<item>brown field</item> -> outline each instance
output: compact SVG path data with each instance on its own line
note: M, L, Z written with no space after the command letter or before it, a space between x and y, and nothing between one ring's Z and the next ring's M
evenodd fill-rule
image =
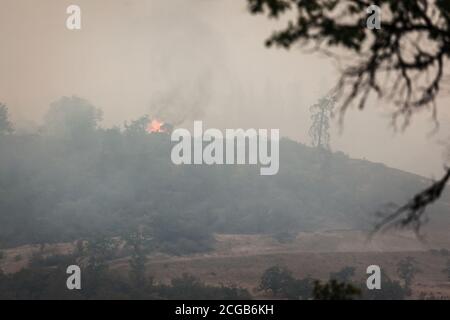
M268 268L274 265L280 265L289 268L297 278L309 277L326 280L331 272L335 272L346 266L356 267L355 279L366 280L366 267L372 264L379 265L391 278L396 279L396 265L401 259L410 256L416 259L422 272L417 275L413 290L416 297L422 292L450 298L450 283L442 271L450 257L431 250L425 245L419 242L411 235L401 235L386 237L367 243L364 235L359 232L333 231L329 232L310 234L300 234L294 242L287 244L280 244L270 237L258 235L223 235L217 236L218 240L217 250L210 254L179 257L155 257L148 265L148 271L157 281L166 282L185 273L191 274L210 284L216 284L237 285L249 289L254 296L264 298L264 294L256 290L262 273ZM127 268L127 262L123 260L115 262L113 267L123 271Z
M220 284L235 285L246 288L256 297L265 298L264 294L256 290L261 276L265 269L274 265L284 266L290 269L296 277L301 278L308 276L318 279L327 279L330 272L335 272L346 266L356 267L355 279L366 281L366 267L373 264L379 265L392 279L397 279L396 266L399 261L409 255L417 260L421 272L416 277L413 289L415 298L422 292L450 299L450 283L442 271L450 257L436 249L449 248L447 234L434 234L432 240L427 244L420 243L412 234L398 234L386 236L367 242L364 234L357 231L335 231L300 233L295 240L287 244L281 244L269 236L259 235L216 235L216 250L210 253L182 256L173 256L162 254L154 254L149 257L148 272L156 281L166 283L184 273L192 274L209 284L220 285ZM6 250L6 256L1 262L0 267L6 272L15 272L26 266L33 253L39 250L39 246L25 246ZM59 254L71 252L73 244L45 245L44 254ZM128 258L124 256L111 262L111 269L126 274L128 267Z

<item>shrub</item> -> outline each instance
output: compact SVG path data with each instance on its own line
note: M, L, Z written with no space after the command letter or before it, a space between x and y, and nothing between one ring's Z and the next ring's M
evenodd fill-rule
M261 278L260 284L258 290L271 291L274 296L278 295L285 291L287 287L291 286L295 280L289 270L285 268L277 266L274 266L267 269L263 274Z
M348 283L340 282L332 279L327 282L323 284L319 281L314 281L313 298L315 300L353 300L361 295L361 290L353 285Z
M163 285L158 287L157 291L161 297L169 299L190 299L194 300L203 299L236 300L241 299L250 299L251 297L248 291L245 289L233 286L228 287L223 285L219 286L212 286L206 285L194 276L185 273L179 278L171 279L171 286L165 286Z
M302 279L297 279L293 277L291 271L285 268L277 266L274 266L267 269L263 274L258 288L259 290L270 291L273 295L295 300L300 299L308 299L311 297L313 286L313 279L309 277Z
M370 290L366 287L365 282L362 286L363 290L362 299L373 300L403 300L407 295L407 290L401 286L400 282L398 281L391 280L387 274L383 272L381 275L381 286L382 290Z
M337 272L334 272L330 273L330 279L333 279L339 282L350 282L355 273L355 269L356 268L347 266L343 268Z

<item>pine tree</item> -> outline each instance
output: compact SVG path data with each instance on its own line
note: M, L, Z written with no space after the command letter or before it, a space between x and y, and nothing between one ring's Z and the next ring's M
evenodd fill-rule
M309 134L312 140L312 146L325 149L329 149L330 136L329 131L330 126L329 122L329 118L331 117L334 106L336 102L334 96L331 95L320 98L318 102L310 107L312 124L309 130Z

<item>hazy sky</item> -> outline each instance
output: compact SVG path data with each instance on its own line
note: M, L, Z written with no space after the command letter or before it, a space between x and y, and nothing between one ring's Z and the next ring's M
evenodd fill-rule
M104 111L103 126L109 126L147 114L160 116L164 120L175 121L184 120L186 126L195 119L203 119L206 126L224 128L280 128L281 134L305 143L311 142L307 134L310 123L309 107L334 84L337 74L331 60L315 55L307 55L294 48L289 51L265 48L263 42L277 25L261 16L251 16L246 10L245 1L231 0L113 0L0 0L0 101L7 103L17 128L38 125L51 102L62 96L78 95L89 100ZM352 110L347 113L342 134L338 133L337 119L333 122L332 150L340 150L356 158L363 158L430 177L437 177L442 173L443 151L441 144L450 138L450 98L438 100L440 131L430 136L434 126L430 113L424 112L415 116L412 124L405 132L395 133L390 127L389 108L372 101L364 111ZM69 4L79 4L82 10L82 31L70 31L65 28L66 9Z

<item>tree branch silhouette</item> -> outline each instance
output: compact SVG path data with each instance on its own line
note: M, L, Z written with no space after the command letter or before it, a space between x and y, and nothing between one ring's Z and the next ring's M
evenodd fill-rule
M434 1L420 0L378 0L247 0L249 11L254 14L266 14L270 18L286 18L287 12L294 13L295 18L289 18L285 28L274 32L266 41L267 46L275 46L289 49L295 44L339 58L342 51L352 53L341 72L341 76L335 88L340 93L341 111L345 111L353 102L362 110L369 96L373 94L394 104L396 108L393 113L394 125L400 115L404 119L403 127L407 126L414 111L429 107L436 116L435 99L440 91L444 76L444 66L450 55L450 5L448 1L438 0ZM366 25L367 17L366 8L373 4L379 5L382 11L381 29L370 30Z
M363 109L371 93L395 105L392 122L395 127L399 117L403 118L403 128L407 127L414 112L425 109L430 109L437 124L436 99L445 81L445 65L450 57L450 2L446 0L376 0L247 0L248 8L252 14L262 14L274 19L288 19L286 28L274 32L266 41L266 47L275 46L288 49L297 44L304 49L310 49L314 52L322 52L337 59L341 63L340 52L350 53L351 58L347 60L334 90L336 96L341 102L341 119L347 108L355 103L359 109ZM440 197L449 179L450 169L446 169L446 174L438 181L416 195L406 205L387 211L382 221L376 225L372 235L390 226L395 226L403 228L410 227L419 235L420 228L423 223L425 209ZM367 16L366 9L374 4L381 8L381 28L372 30L366 27Z
M427 207L439 199L446 185L450 179L450 167L446 169L446 174L439 180L433 183L431 186L417 194L403 206L389 210L386 212L381 212L378 214L385 217L378 223L369 235L369 239L373 238L374 235L385 230L392 228L406 229L407 228L411 229L415 232L419 239L424 239L420 233L420 229L426 220L425 211Z

